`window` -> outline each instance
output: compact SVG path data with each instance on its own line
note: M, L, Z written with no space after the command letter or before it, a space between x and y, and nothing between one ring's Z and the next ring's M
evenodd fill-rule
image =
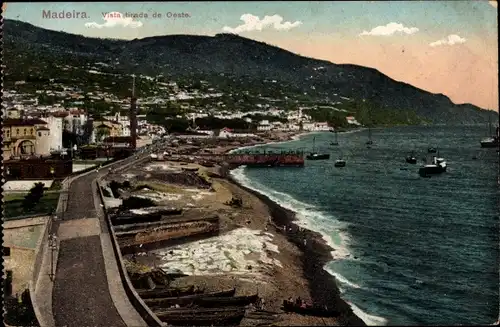
M4 247L3 245L3 256L10 256L10 247Z
M6 136L9 137L10 137L10 130L6 130Z
M41 137L42 135L42 133L40 132L38 132L38 136Z
M24 135L27 135L27 130L28 129L24 128Z
M19 135L20 134L20 130L18 127L16 130L16 135Z

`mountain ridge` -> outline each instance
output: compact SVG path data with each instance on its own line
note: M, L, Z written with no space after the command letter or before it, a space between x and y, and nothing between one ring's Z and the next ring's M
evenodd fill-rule
M375 68L348 64L336 64L325 60L306 57L264 42L250 39L235 34L219 33L214 36L192 35L175 35L153 36L139 39L123 40L100 38L91 38L81 35L44 29L25 22L6 19L4 23L4 52L37 51L43 53L67 53L76 59L85 57L111 64L118 61L117 68L130 73L150 73L163 74L172 78L180 76L222 76L235 79L247 79L254 82L264 79L272 79L282 83L284 88L305 94L314 99L335 102L340 96L358 101L363 99L374 104L374 108L389 108L400 111L414 112L425 120L438 124L447 123L462 124L487 122L489 115L499 114L468 103L455 104L444 94L426 91L403 81L398 81L384 74Z

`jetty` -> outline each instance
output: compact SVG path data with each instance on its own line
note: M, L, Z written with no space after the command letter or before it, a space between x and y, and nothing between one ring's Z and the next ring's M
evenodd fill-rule
M197 162L203 161L205 163L210 164L220 164L225 163L233 167L236 167L244 165L248 167L262 168L271 167L304 167L304 151L292 151L270 152L263 151L261 152L255 152L245 151L230 153L219 154L205 153L172 155L168 160L173 160Z

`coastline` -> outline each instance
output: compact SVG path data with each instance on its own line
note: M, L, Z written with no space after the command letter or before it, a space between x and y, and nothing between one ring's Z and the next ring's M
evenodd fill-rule
M314 303L320 305L333 306L342 313L339 322L342 325L357 326L366 326L366 324L362 319L355 315L349 304L340 297L340 291L337 285L335 277L330 274L323 268L329 261L333 260L331 253L333 249L327 245L320 233L297 226L297 221L296 214L292 211L281 206L266 196L254 190L243 185L232 176L228 175L226 179L239 188L251 194L257 198L268 207L272 222L275 232L284 235L288 241L296 246L301 252L302 269L305 277L309 283L309 292ZM286 233L282 226L286 226ZM304 244L304 238L308 241Z
M170 285L174 287L196 286L212 292L230 288L237 289L238 296L257 293L266 304L266 310L274 311L278 320L273 325L353 325L366 326L357 311L342 299L335 278L324 269L325 264L332 260L332 249L319 233L300 227L296 214L258 191L244 185L231 175L228 166L203 167L193 157L179 160L165 161L132 168L125 176L120 173L109 178L118 181L134 179L148 184L154 192L151 197L155 202L177 207L195 207L198 215L218 214L219 218L218 229L220 235L208 238L204 237L185 245L185 239L167 247L175 248L174 252L166 252L161 242L155 241L141 249L134 247L135 251L143 253L137 257L129 253L126 259L136 261L151 268L160 267L174 268L185 272L188 276L176 279ZM280 311L282 301L291 297L300 297L306 301L338 311L339 315L335 317L320 317ZM220 144L210 149L215 153L225 153L246 147L262 146L266 144L287 142L308 134L295 132L267 135L258 141L252 140L224 145ZM176 177L194 169L202 176L212 173L210 182L214 192L197 191L195 196L192 192L197 184L183 183L189 181ZM226 204L235 197L242 199L243 206L234 208ZM164 237L152 231L151 238ZM243 326L251 325L254 318L244 322ZM228 264L232 269L226 270Z
M301 227L297 223L296 213L278 204L265 195L244 185L233 177L229 170L225 179L237 187L251 194L260 200L268 208L271 218L271 224L276 232L284 236L289 242L297 247L301 253L302 269L305 277L309 284L309 290L311 298L315 304L331 306L332 304L341 312L341 316L338 322L342 325L357 326L366 326L366 323L359 317L355 315L353 310L349 304L340 297L341 293L338 287L335 276L328 273L324 268L327 263L333 260L332 253L333 249L326 242L320 233ZM287 142L300 139L301 137L315 132L290 133L285 140L279 141L273 141L236 148L226 151L229 153L240 149L271 144ZM364 130L362 128L343 132L344 133L351 133ZM304 239L306 239L306 245L304 245Z

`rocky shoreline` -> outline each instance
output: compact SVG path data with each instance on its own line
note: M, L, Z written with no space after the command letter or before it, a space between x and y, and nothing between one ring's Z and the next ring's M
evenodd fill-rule
M272 224L276 231L287 237L287 240L299 248L302 253L301 260L302 260L304 275L308 281L312 300L319 305L334 305L338 310L342 312L342 321L338 321L341 325L358 326L367 326L364 322L354 314L351 308L340 296L340 292L334 277L327 272L323 268L325 264L333 259L331 253L332 249L328 246L319 233L303 228L299 227L296 222L296 213L283 207L273 201L266 196L254 190L242 185L232 177L228 175L227 179L238 187L255 196L268 207L272 218ZM284 230L283 226L286 226L286 233ZM304 238L307 240L304 246Z

